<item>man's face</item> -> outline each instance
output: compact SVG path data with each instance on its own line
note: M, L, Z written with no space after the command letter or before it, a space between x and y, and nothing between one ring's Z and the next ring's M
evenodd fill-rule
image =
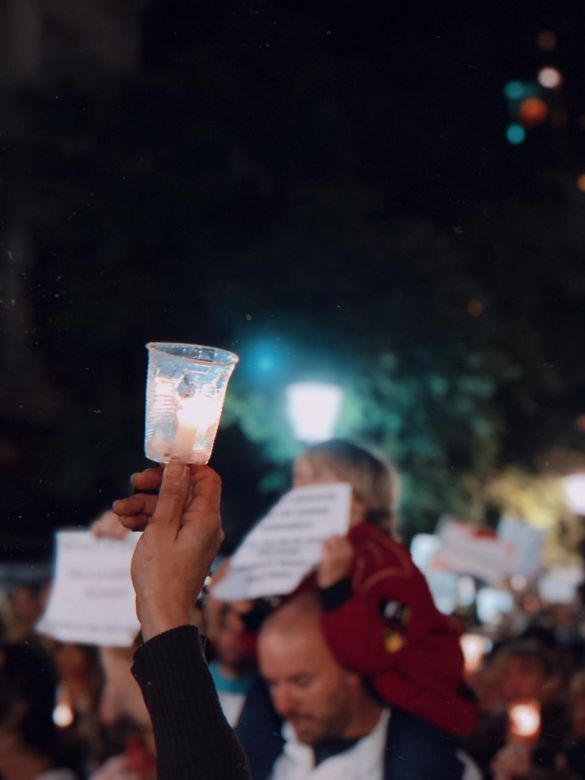
M294 636L270 630L260 636L259 657L261 672L267 683L274 706L279 715L291 724L299 741L306 744L313 745L328 737L344 737L353 715L353 695L360 682L358 677L342 669L335 661L316 626L314 630L306 630L302 626Z
M535 699L541 701L546 698L547 690L547 676L538 661L516 657L510 657L503 661L501 673L502 675L501 688L503 700L508 703L525 699Z
M226 666L231 668L235 671L244 670L252 665L252 662L242 636L242 625L241 618L233 611L228 611L222 617L218 629L213 641L214 647L217 654L218 660Z

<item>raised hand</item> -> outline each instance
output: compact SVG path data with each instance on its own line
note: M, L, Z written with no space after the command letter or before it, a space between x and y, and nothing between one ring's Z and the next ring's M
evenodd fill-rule
M220 513L221 480L215 471L206 466L189 466L173 462L165 466L158 496L145 496L141 511L128 516L146 523L145 530L136 546L131 565L131 574L137 597L137 612L145 640L165 631L189 623L192 608L223 540ZM156 469L150 469L138 475L140 487L157 482ZM141 496L134 496L124 501L130 501Z
M324 588L331 586L348 575L355 555L355 551L353 546L347 538L342 536L332 536L325 540L322 550L322 558L317 569L317 579L319 587Z

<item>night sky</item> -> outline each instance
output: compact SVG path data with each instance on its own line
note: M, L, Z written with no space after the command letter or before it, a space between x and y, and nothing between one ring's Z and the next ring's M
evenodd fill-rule
M141 466L146 340L210 342L238 352L242 359L233 383L234 404L219 437L215 463L224 476L228 525L235 537L256 517L283 482L289 450L278 442L284 424L276 398L284 385L297 375L349 379L379 411L357 410L343 432L380 444L435 497L418 504L423 529L452 500L444 485L471 471L479 480L511 463L535 470L550 450L584 451L585 371L583 366L585 199L577 180L585 171L585 12L578 2L397 4L380 12L371 4L274 2L202 4L147 2L142 24L143 58L135 73L115 78L96 64L68 73L46 71L35 85L7 85L4 96L23 118L16 132L4 111L2 258L9 272L15 248L10 213L27 225L32 257L18 301L24 335L3 329L13 342L4 359L6 382L0 481L5 495L4 556L45 553L52 526L83 524L127 488L127 473ZM564 79L560 89L539 90L549 113L545 121L527 129L524 143L511 144L505 134L517 108L503 94L509 81L534 83L544 65L556 66ZM42 369L42 381L28 372L26 393L15 382L15 348ZM546 29L555 33L556 45L546 52L537 38Z

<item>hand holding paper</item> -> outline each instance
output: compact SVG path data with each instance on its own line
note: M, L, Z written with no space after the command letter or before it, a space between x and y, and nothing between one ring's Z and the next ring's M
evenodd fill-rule
M230 601L288 594L295 590L305 576L321 562L324 541L333 536L339 537L347 532L349 524L351 489L349 483L328 483L295 488L287 493L251 531L231 559L229 573L212 590L212 595L217 598ZM348 562L346 540L342 538L344 554L344 569ZM340 566L335 566L335 576L339 576ZM354 555L351 549L350 558Z
M62 641L126 647L130 646L139 630L135 609L135 599L129 574L130 561L137 541L136 535L131 535L122 540L107 538L99 539L90 531L59 531L56 536L56 567L50 599L44 614L37 626L38 631Z
M355 555L355 551L353 546L347 538L340 536L331 536L324 541L323 548L323 555L317 571L317 579L320 588L326 588L345 578L349 573Z

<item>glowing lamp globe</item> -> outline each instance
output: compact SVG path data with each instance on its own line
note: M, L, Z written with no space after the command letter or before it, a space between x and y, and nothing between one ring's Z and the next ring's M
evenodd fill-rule
M585 473L578 473L567 476L563 480L563 484L566 504L569 510L574 514L580 516L585 517Z
M343 391L338 385L318 382L302 382L289 385L286 390L287 408L288 416L296 439L303 442L310 443L327 440L334 435L341 409L343 397Z

